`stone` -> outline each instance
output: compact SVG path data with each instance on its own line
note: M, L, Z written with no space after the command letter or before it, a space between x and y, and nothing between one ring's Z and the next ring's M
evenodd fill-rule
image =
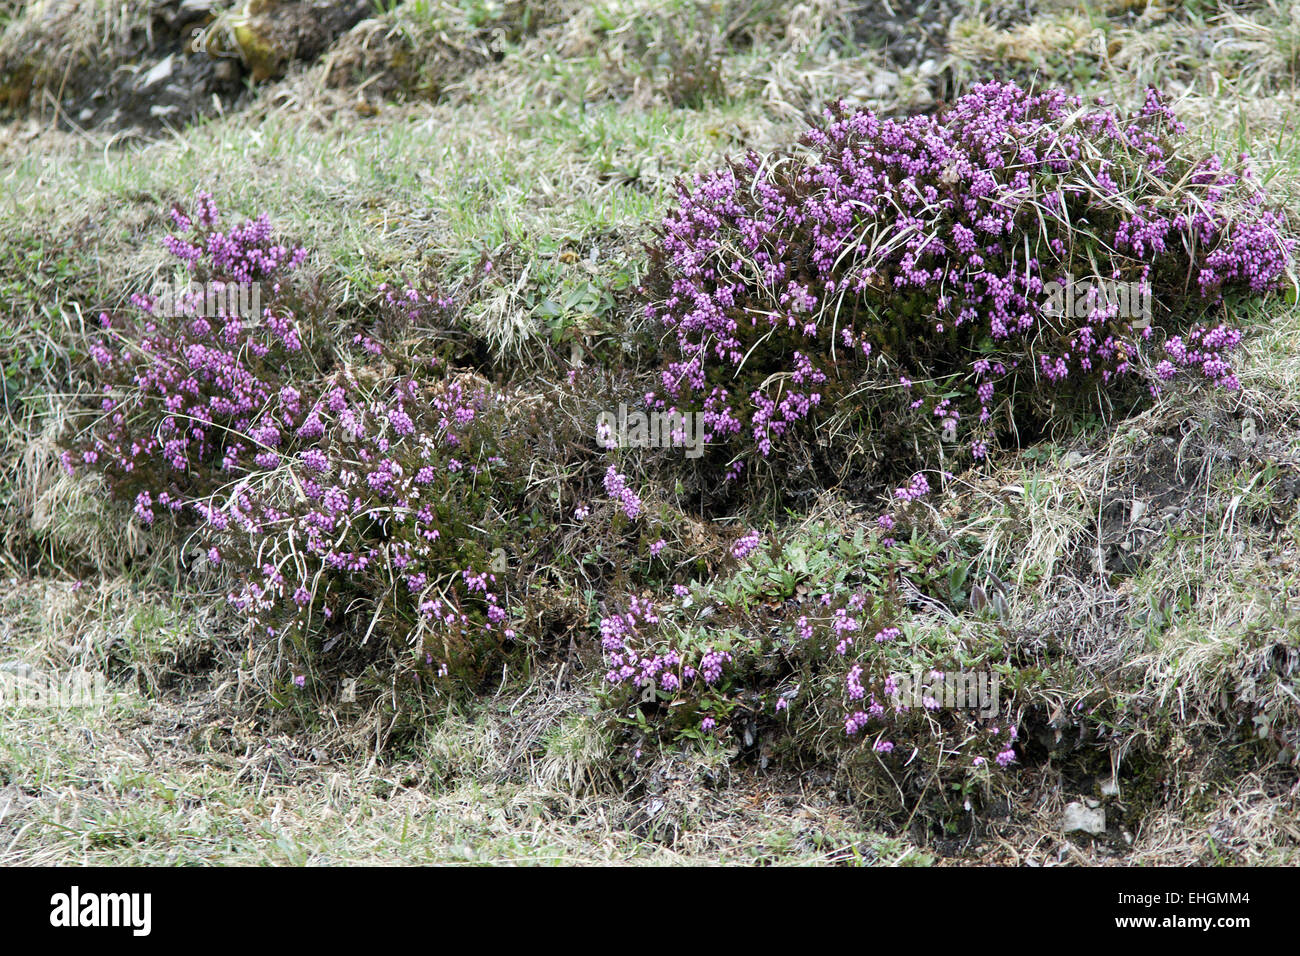
M147 90L169 78L173 72L174 64L174 54L168 54L144 75L139 87L142 90Z

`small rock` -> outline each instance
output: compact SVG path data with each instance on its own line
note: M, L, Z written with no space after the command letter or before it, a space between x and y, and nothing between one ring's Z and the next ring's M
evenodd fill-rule
M1096 835L1104 833L1106 828L1105 813L1104 809L1098 808L1091 808L1080 802L1073 802L1066 806L1063 816L1061 827L1063 832L1068 833L1078 831Z
M174 63L174 54L169 54L146 73L140 84L140 90L146 90L169 78L172 72Z

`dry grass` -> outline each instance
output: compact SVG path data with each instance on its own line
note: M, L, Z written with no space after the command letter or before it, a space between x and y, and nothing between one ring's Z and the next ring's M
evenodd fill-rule
M1038 62L1050 55L1067 57L1098 48L1103 37L1103 32L1086 17L1074 12L1068 12L1001 29L980 16L955 21L951 28L949 47L952 55L966 61L1008 64L1024 64Z
M0 451L4 592L0 597L0 665L108 671L118 696L103 712L9 712L0 745L0 863L876 863L1191 864L1296 862L1296 619L1276 597L1300 589L1295 475L1300 463L1300 362L1295 311L1277 303L1248 318L1253 328L1239 396L1170 398L1136 417L1058 434L986 474L961 476L940 516L953 536L981 542L975 570L999 569L1005 631L1023 659L1069 663L1040 690L1032 723L1043 751L1018 774L1015 801L957 840L916 829L885 836L864 828L864 809L843 801L832 767L755 769L724 750L690 750L638 764L601 714L589 661L580 651L511 670L477 703L435 701L399 720L391 696L274 707L259 692L270 661L242 645L212 582L182 577L173 550L122 517L90 482L68 480L54 462L63 398L78 382L69 354L90 309L116 305L160 274L159 209L206 185L243 212L267 211L317 249L341 314L361 314L379 278L433 267L473 298L470 318L502 369L540 350L555 328L578 327L556 355L621 354L625 301L552 323L545 308L589 284L637 277L640 238L670 199L672 181L750 146L763 150L794 138L806 117L834 97L898 113L929 106L941 75L960 85L998 64L1096 95L1155 81L1181 93L1177 110L1224 155L1248 148L1271 187L1297 212L1296 5L1273 0L1247 9L1223 5L1203 23L1162 5L1049 3L1027 23L988 3L971 3L949 32L948 58L921 76L851 42L856 4L832 0L659 4L652 2L562 3L524 29L520 4L476 23L467 4L406 3L357 27L323 58L263 87L248 107L192 129L133 142L63 125L49 104L77 61L107 56L136 13L99 2L29 4L0 36L0 78L12 98L17 74L46 105L0 134L0 223L11 236L79 237L57 269L46 247L9 256L0 281L34 290L5 304L5 366L31 370L5 381L6 421ZM1102 799L1115 826L1098 842L1060 834L1063 805L1080 798ZM570 626L591 611L575 580L566 591L545 567L529 582ZM546 360L518 404L585 423L587 405L551 399ZM575 475L557 438L555 459L537 462L531 495L563 494ZM789 527L862 518L830 494ZM693 517L681 534L700 550L718 546L720 529ZM574 552L595 550L589 530L573 527L563 542ZM1083 742L1074 707L1100 714ZM26 56L39 40L56 52L36 65ZM628 386L611 371L606 393ZM1245 418L1261 437L1241 441ZM1115 773L1119 795L1099 789Z
M146 11L137 5L112 3L107 0L40 0L27 3L22 16L3 26L0 36L0 104L15 107L21 105L34 106L37 113L45 117L57 113L59 101L71 83L75 86L81 82L80 73L93 63L107 62L114 54L115 48L126 41L134 30L144 27Z

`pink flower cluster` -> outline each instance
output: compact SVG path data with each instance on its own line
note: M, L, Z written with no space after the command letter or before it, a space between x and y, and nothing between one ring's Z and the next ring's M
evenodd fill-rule
M1182 126L1154 90L1139 111L1126 115L1053 89L1034 93L1007 82L977 85L943 113L896 120L841 108L805 135L806 152L771 163L755 154L678 186L678 205L662 223L647 285L647 315L667 328L672 351L650 405L698 408L705 415L705 441L724 450L734 477L749 451L764 459L818 408L875 375L878 387L854 392L884 400L896 380L906 392L933 376L945 375L944 387L905 398L912 410L932 400L938 426L954 433L959 420L984 431L969 444L973 455L987 454L991 412L999 398L1034 388L1083 389L1136 371L1140 352L1160 338L1108 299L1094 297L1064 321L1049 313L1046 283L1101 270L1098 280L1130 282L1159 296L1180 297L1185 275L1196 275L1203 309L1227 292L1261 293L1278 287L1296 247L1280 214L1269 210L1248 175L1226 170L1219 159L1187 156ZM1223 357L1237 339L1201 330L1188 334L1187 358L1171 352L1163 373L1194 365L1213 385L1235 386ZM1191 345L1200 334L1218 341Z
M737 559L742 560L758 548L761 540L761 536L759 532L755 530L750 530L736 541L732 546L731 553Z
M513 640L504 586L493 571L492 546L503 531L493 496L505 462L499 452L504 432L499 398L484 385L449 376L438 358L410 359L363 332L353 343L409 374L364 387L348 367L323 379L319 369L329 356L308 353L323 311L308 282L291 281L307 254L276 241L265 216L220 233L218 213L210 195L200 193L193 216L173 209L173 221L189 236L168 236L166 245L201 283L257 282L270 293L260 315L201 314L198 297L181 297L178 309L155 310L155 300L137 295L138 319L101 318L101 334L90 349L104 390L78 443L63 456L66 467L102 471L115 494L127 497L142 523L153 523L161 510L187 522L197 519L206 562L239 578L229 598L265 637L290 637L306 658L350 635L350 648L381 637L440 672L478 664L484 653ZM380 318L408 322L453 307L448 299L410 287L386 291Z
M89 347L103 390L93 426L63 457L65 468L90 467L105 473L116 493L134 495L136 515L151 524L159 507L176 513L194 496L205 494L249 468L271 468L278 463L285 438L296 427L302 412L299 392L287 382L294 368L312 361L304 352L304 328L297 311L301 301L291 277L306 258L305 250L276 242L265 216L220 233L218 213L210 195L199 192L194 217L173 208L173 222L190 236L167 236L164 244L184 265L197 286L174 298L174 309L155 315L157 299L137 294L131 299L141 312L137 317L115 318L104 312L99 317L100 335ZM267 299L258 316L226 312L229 301L218 301L216 314L204 314L204 286L221 290L235 283L256 283Z
M820 726L825 719L839 720L845 748L868 747L884 758L904 745L912 753L937 746L941 752L966 754L976 767L991 762L1003 768L1015 759L1015 723L1003 723L1006 712L977 712L975 700L949 701L946 688L957 688L936 666L939 651L929 640L907 640L903 621L905 603L893 581L904 575L921 587L934 576L933 555L923 541L911 555L884 546L884 535L898 532L910 541L917 531L908 527L921 512L914 502L930 491L924 482L915 482L912 494L896 497L851 565L808 579L784 601L773 601L763 582L783 580L782 561L792 570L806 567L806 549L774 554L770 575L743 571L719 589L673 587L680 602L656 604L642 597L630 596L625 612L605 615L599 625L608 683L669 729L691 733L728 727L734 714L791 721L808 733L807 721ZM932 681L922 700L918 687L905 688L893 675L926 672ZM714 634L729 634L725 649L714 643ZM758 543L757 531L742 538L748 547ZM643 709L654 698L657 710ZM826 547L842 544L828 538Z
M604 478L604 486L607 493L613 501L617 502L621 509L628 519L636 519L642 512L642 501L629 485L625 476L620 473L615 465L610 465Z
M724 665L733 659L731 652L707 648L696 656L670 647L661 651L641 650L636 647L644 629L652 631L661 621L653 603L632 596L626 612L603 617L600 625L601 641L609 669L606 674L606 681L613 685L627 684L641 688L653 686L670 693L679 691L693 684L715 685L721 678Z
M489 446L499 422L482 420L497 402L485 389L468 390L460 381L437 381L425 387L415 376L395 385L385 399L368 398L345 371L310 406L296 435L306 447L274 475L258 475L235 486L230 505L200 504L210 532L243 560L244 584L229 599L272 635L282 631L305 636L322 627L364 634L371 621L382 621L389 639L414 648L441 672L471 663L481 645L512 640L502 583L489 568L489 544L482 535L492 470L505 462Z

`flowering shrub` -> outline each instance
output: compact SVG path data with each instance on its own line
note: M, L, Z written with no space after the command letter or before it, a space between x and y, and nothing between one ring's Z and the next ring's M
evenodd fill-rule
M1248 171L1191 153L1182 126L1154 90L1131 116L1054 90L1032 93L1011 84L980 84L940 115L894 120L840 108L804 137L802 151L766 159L754 154L678 187L679 205L661 224L647 284L647 315L666 327L670 354L650 406L704 412L707 438L729 476L794 446L794 437L848 399L881 434L892 428L903 446L914 446L918 429L933 428L963 442L968 456L982 458L996 434L1000 407L1013 424L1023 396L1088 394L1132 378L1154 389L1181 372L1229 389L1237 385L1226 357L1241 337L1213 314L1225 294L1261 294L1279 286L1295 250L1281 215L1267 209ZM1087 276L1127 284L1157 305L1148 324L1125 314L1117 296L1090 291L1075 309L1053 309L1049 284Z
M293 382L316 362L309 347L316 336L320 308L314 286L295 275L307 252L275 241L266 215L223 233L212 196L200 192L193 217L176 207L170 215L181 234L169 236L163 242L194 284L172 295L161 310L159 297L137 294L131 297L140 314L133 316L100 315L101 334L89 348L102 393L91 425L62 456L65 468L88 467L103 473L113 494L134 501L136 514L145 524L153 523L157 509L180 514L188 503L252 468L271 468L279 461L286 434L297 425L303 397ZM235 284L254 285L266 302L255 316L228 309L230 299L220 296L213 312L207 315L206 289L234 288Z
M614 706L649 732L689 738L752 738L755 729L794 748L814 747L840 758L864 752L889 761L890 771L951 769L959 783L1015 762L1018 728L1010 696L955 708L938 691L914 692L923 685L939 687L953 671L980 667L991 680L993 667L1006 671L1005 662L965 652L964 635L910 612L898 582L950 601L950 570L965 563L964 555L931 543L921 527L922 506L901 494L875 528L846 539L827 527L788 539L781 548L758 549L756 531L745 535L733 576L712 584L674 587L674 599L660 602L634 596L599 622L607 688ZM987 627L989 622L970 619L967 627Z
M174 208L172 218L183 234L166 237L165 245L204 289L229 283L259 283L269 302L252 316L207 303L203 292L184 292L160 307L159 298L133 295L139 317L101 317L102 334L90 348L103 391L90 423L63 455L65 467L100 471L114 495L132 500L139 520L151 525L160 512L197 527L206 562L239 582L228 597L261 636L298 651L297 684L306 685L306 671L332 651L336 662L364 647L392 650L400 662L440 675L467 674L512 642L503 587L492 567L502 525L495 512L505 435L499 399L482 381L453 374L446 363L403 340L399 347L386 341L414 324L443 321L455 311L449 297L409 285L402 289L383 287L374 334L358 333L351 344L368 363L328 372L332 357L311 351L328 315L312 285L294 276L307 253L274 240L267 216L222 233L212 197L200 193L194 217Z
M309 408L296 433L301 450L277 469L256 473L236 484L226 498L200 504L213 542L208 559L214 563L236 561L243 585L229 596L270 638L287 637L307 660L346 641L339 653L354 652L377 636L393 649L399 666L427 668L430 676L468 676L515 640L507 615L504 586L492 568L504 525L495 510L498 474L505 461L495 453L502 429L499 400L482 385L465 378L446 379L431 362L428 374L414 374L369 397L344 371Z

